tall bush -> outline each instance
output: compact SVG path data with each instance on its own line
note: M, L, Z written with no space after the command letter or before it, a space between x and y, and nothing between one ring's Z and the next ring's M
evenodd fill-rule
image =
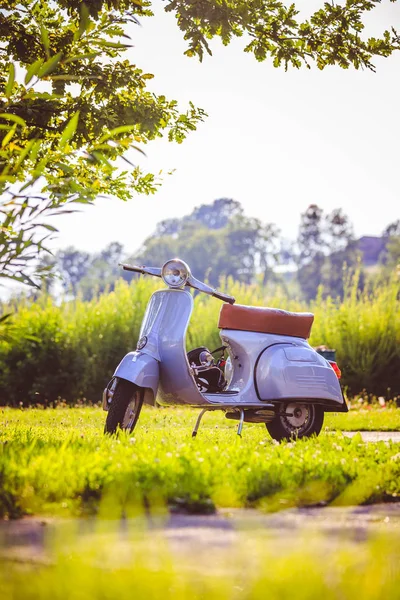
M143 278L130 283L119 282L114 291L89 302L77 300L56 305L50 297L43 297L33 303L26 300L18 302L13 320L12 335L0 341L0 404L17 405L23 403L52 401L61 398L74 403L79 397L98 402L104 386L125 353L135 348L145 308L151 293L161 286L159 280ZM316 316L310 344L314 345L325 344L337 350L337 359L343 372L342 382L354 395L363 389L381 395L400 395L400 316L399 303L400 285L398 280L357 291L357 280L347 282L345 298L342 302L320 296L310 305L289 298L279 290L271 296L262 285L246 286L230 281L226 282L226 288L241 304L278 307L294 311L311 310ZM187 349L202 345L214 348L220 344L217 323L221 302L199 293L195 299L194 314L187 334Z

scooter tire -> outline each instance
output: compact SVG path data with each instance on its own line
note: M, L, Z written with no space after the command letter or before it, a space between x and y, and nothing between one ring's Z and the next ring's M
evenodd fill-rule
M118 430L133 431L135 427L141 411L144 397L143 389L124 379L118 378L118 380L107 415L104 431L105 434L115 434ZM131 409L131 418L127 419L127 412L130 404L132 404Z
M311 410L311 417L305 428L301 428L297 431L289 429L285 421L285 417L280 415L276 416L273 420L265 424L269 433L274 440L281 441L291 441L296 439L307 438L313 435L318 436L322 428L324 419L324 412L323 407L313 404L309 404L308 406Z

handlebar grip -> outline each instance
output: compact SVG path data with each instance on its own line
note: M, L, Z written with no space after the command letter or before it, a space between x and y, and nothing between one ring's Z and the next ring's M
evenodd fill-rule
M143 274L144 274L144 272L143 267L135 266L136 265L131 265L120 263L120 267L121 265L123 269L128 271L137 272Z
M236 301L234 297L227 295L217 291L212 292L212 296L217 298L223 301L233 305L235 302Z

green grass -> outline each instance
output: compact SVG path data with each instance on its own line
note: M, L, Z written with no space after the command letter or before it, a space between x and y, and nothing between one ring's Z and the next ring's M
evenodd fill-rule
M323 502L337 504L358 504L397 499L400 492L400 444L391 442L363 443L359 435L350 440L339 433L326 432L314 439L278 444L271 439L263 425L246 424L242 440L235 435L235 425L221 414L207 414L196 440L189 436L197 412L189 409L144 409L133 436L122 434L117 438L105 437L102 432L105 415L100 409L77 409L40 410L36 409L21 410L5 409L0 412L0 511L3 516L17 517L23 514L51 514L65 515L101 512L105 506L117 514L135 512L138 506L178 506L193 511L211 511L216 507L241 507L256 506L268 511ZM328 418L329 430L334 427L335 419L357 418L362 422L365 414L356 414ZM396 409L386 409L384 420L397 419Z
M294 600L353 600L357 598L364 600L398 600L400 581L400 542L398 536L390 535L374 539L355 548L341 539L331 539L328 545L311 534L278 550L267 536L242 534L236 543L220 548L216 555L214 548L207 549L199 545L190 552L191 558L183 554L172 554L165 538L152 529L144 543L141 535L120 534L96 536L96 542L89 543L81 538L75 540L75 547L71 551L71 536L58 541L58 551L52 553L50 565L14 564L9 561L0 561L0 597L4 600L129 600L133 598L140 600L218 600Z
M351 410L347 413L341 413L335 414L329 413L325 415L324 424L326 428L333 431L337 430L346 431L400 431L400 408L391 407L387 408L376 408L369 406L368 408L364 408L357 410Z
M386 442L364 444L359 436L349 439L331 429L357 423L362 429L398 423L398 409L374 409L327 416L328 430L317 439L281 444L273 442L262 425L245 424L243 440L235 436L235 424L216 413L207 414L197 439L191 440L190 431L197 412L189 409L153 409L145 407L133 436L105 437L102 433L105 415L99 408L4 410L0 411L0 510L3 516L14 517L27 513L60 516L97 514L97 518L87 523L60 520L45 539L46 562L11 558L0 537L0 599L5 600L126 600L133 598L140 600L265 600L354 600L355 596L366 600L398 600L400 584L400 541L395 529L378 527L361 543L345 535L325 537L315 529L272 537L268 530L243 529L231 543L210 544L193 539L192 547L171 544L161 528L147 530L143 513L151 513L153 523L165 523L167 504L195 511L216 507L255 506L267 511L322 502L345 505L396 499L400 491L400 444ZM122 516L136 518L123 524L109 519Z

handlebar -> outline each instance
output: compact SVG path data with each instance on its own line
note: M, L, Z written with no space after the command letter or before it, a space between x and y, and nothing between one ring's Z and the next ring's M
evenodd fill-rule
M212 294L212 296L221 300L224 302L226 302L233 305L235 302L236 301L234 297L224 294L216 290Z
M230 304L235 304L235 298L231 296L224 294L213 288L207 284L198 280L190 274L187 282L185 285L212 296ZM125 270L142 274L147 274L158 277L161 277L162 268L156 268L143 266L131 265L120 263L120 266Z
M142 266L131 265L120 263L120 267L121 265L124 270L135 272L142 274L149 274L157 277L161 277L161 268L157 268Z

